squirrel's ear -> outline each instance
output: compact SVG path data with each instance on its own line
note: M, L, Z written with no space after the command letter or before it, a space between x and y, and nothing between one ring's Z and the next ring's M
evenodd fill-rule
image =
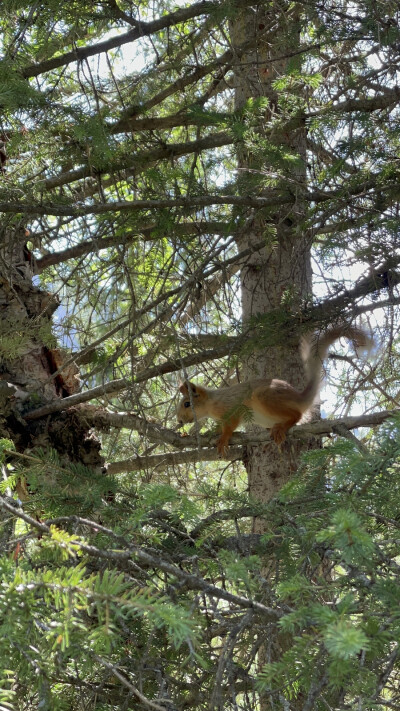
M189 394L189 387L193 394L196 394L196 386L192 383L190 381L186 381L180 385L179 388L180 391L183 395L188 396Z

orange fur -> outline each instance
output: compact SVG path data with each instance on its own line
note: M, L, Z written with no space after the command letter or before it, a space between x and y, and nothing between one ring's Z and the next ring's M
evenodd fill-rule
M284 441L288 430L300 420L304 414L311 409L314 401L319 393L323 361L331 344L342 336L352 341L355 347L370 348L373 343L372 338L361 329L344 324L329 329L321 336L309 344L305 365L308 373L308 381L303 391L298 391L285 381L277 380L256 379L217 390L212 390L187 381L180 386L180 391L183 395L177 409L177 416L180 424L201 420L209 417L219 422L222 430L217 446L218 452L222 456L226 453L231 435L241 422L250 421L271 430L271 436L278 445Z

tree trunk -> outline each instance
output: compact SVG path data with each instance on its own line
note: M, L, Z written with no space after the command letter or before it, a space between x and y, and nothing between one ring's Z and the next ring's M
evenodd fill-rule
M285 323L289 323L287 316L293 314L293 323L298 310L311 296L311 278L310 241L300 226L304 217L304 205L302 197L306 186L306 141L305 128L300 128L289 135L276 131L274 138L274 146L287 148L298 157L289 169L279 167L280 175L278 184L274 186L274 195L277 187L293 194L293 204L278 209L268 216L268 226L262 216L255 216L252 233L238 238L238 250L244 249L250 241L262 239L267 227L273 227L275 234L272 240L266 236L266 247L253 255L241 273L242 315L244 327L251 322L252 317L275 314L276 318L271 319L271 346L250 356L243 365L243 380L253 377L280 378L301 389L304 385L304 371L299 349L299 341L286 331ZM281 111L272 82L287 73L289 58L299 46L299 9L287 10L289 3L278 2L273 7L247 8L231 25L231 37L234 48L248 43L254 49L242 55L235 67L236 85L236 109L241 110L249 99L266 98L261 119L255 130L262 141L265 126L278 117ZM290 436L280 448L274 443L248 447L246 461L251 496L262 502L268 502L297 470L299 455L305 445L291 440ZM246 183L246 176L255 173L266 178L276 176L277 166L268 164L268 158L251 152L251 147L249 153L239 155L239 182ZM262 520L255 521L255 532L263 532ZM269 194L264 187L262 194Z
M266 247L253 255L241 273L242 309L243 326L251 325L251 319L264 316L270 332L266 340L269 346L247 358L243 365L243 380L258 377L284 379L300 390L305 386L305 375L299 348L298 312L311 296L312 285L310 239L301 227L305 212L303 197L306 186L306 136L304 127L286 135L278 130L274 133L274 147L286 149L297 155L297 161L288 169L284 164L268 163L268 156L251 153L239 155L239 175L257 171L266 178L274 178L279 171L273 194L280 190L293 193L293 204L277 209L267 216L268 223L259 215L255 216L252 234L238 239L238 250L245 248L249 240L259 240L266 234ZM249 99L267 98L263 105L263 114L255 130L261 140L265 134L264 128L280 117L281 109L273 85L274 81L287 74L289 58L299 47L300 18L298 8L288 10L290 4L279 0L272 6L247 9L232 26L231 35L234 47L248 42L254 49L241 57L241 61L236 67L236 107L239 111ZM279 448L273 441L267 444L247 447L246 465L250 496L266 504L297 471L300 453L309 445L291 438L291 434ZM269 632L269 643L263 643L258 652L258 665L260 670L266 662L275 661L291 646L291 637L275 628ZM264 518L256 518L253 522L253 532L264 534L266 527ZM260 694L260 707L263 711L272 708L268 694ZM300 708L302 700L297 698L292 708ZM268 189L262 188L262 194L266 195ZM271 574L265 569L264 573L268 578Z
M63 353L56 345L52 330L51 318L58 305L56 297L33 284L34 267L31 254L26 243L27 239L24 228L18 227L14 230L9 229L3 236L0 248L0 302L1 310L0 325L1 345L0 398L2 413L0 428L0 437L12 440L17 452L32 451L35 447L55 449L64 462L75 462L91 467L100 472L103 464L100 454L100 441L92 435L84 417L77 408L51 417L29 422L23 418L29 410L76 392L79 388L76 366L62 369ZM54 375L60 367L61 373Z

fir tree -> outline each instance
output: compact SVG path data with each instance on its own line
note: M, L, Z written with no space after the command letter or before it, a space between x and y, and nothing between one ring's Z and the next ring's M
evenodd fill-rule
M203 710L396 709L399 705L399 423L398 418L399 188L399 9L397 0L359 0L240 2L146 3L121 0L96 3L3 1L1 15L0 102L1 229L0 246L0 512L0 625L0 709L106 711L135 708L165 711ZM245 432L235 432L225 461L218 460L215 432L201 421L183 433L176 428L177 385L189 377L215 388L254 376L282 378L301 388L306 377L298 346L303 338L340 321L360 323L373 331L377 348L366 358L338 346L327 364L328 400L322 402L323 416L295 427L280 448L249 421Z

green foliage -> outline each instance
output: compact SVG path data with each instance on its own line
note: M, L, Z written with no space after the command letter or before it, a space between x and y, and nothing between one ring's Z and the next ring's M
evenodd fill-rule
M98 117L93 117L83 118L81 122L76 122L73 128L73 133L74 137L78 143L84 146L90 155L90 160L94 168L103 168L108 165L113 154L105 132L104 123Z
M327 626L324 635L324 643L328 651L332 657L336 657L340 659L347 659L356 655L363 649L368 649L369 645L368 639L364 632L360 629L346 620L340 620Z
M293 635L293 646L283 656L280 662L269 662L259 675L259 687L272 693L285 685L288 700L299 693L312 693L312 689L327 686L333 695L345 687L349 703L358 694L369 696L366 707L374 706L373 698L377 688L378 658L385 658L393 644L397 645L398 601L397 573L394 558L398 553L398 543L394 544L388 529L398 526L393 508L398 505L398 497L393 495L393 486L397 487L397 477L391 474L397 469L399 456L398 429L389 425L377 441L372 442L370 457L362 456L352 443L339 441L322 450L309 453L307 468L301 473L301 486L296 486L296 478L283 493L283 498L292 514L297 499L307 509L296 516L296 533L290 534L293 544L296 539L303 570L310 570L309 574L291 574L276 587L280 598L294 608L281 619L280 625L286 634ZM330 480L329 491L322 491L316 502L307 503L307 487L317 480L323 470ZM387 504L395 518L387 518L380 513ZM324 521L326 526L315 525Z
M13 570L13 566L3 560L1 571L3 584L0 593L0 609L2 613L0 653L11 654L10 659L16 672L24 673L24 684L38 686L45 677L54 674L60 663L65 670L72 669L76 663L94 671L98 654L112 655L118 648L121 632L127 625L131 625L133 638L142 631L153 629L157 637L165 630L173 646L179 648L184 642L195 641L195 627L192 615L147 588L135 589L125 578L123 574L107 570L97 574L89 573L81 563L70 567L55 567L56 559L52 560L47 547L47 566L41 562L42 542L33 542L29 547L30 565L37 563L41 566L41 572L31 571L22 558L19 567ZM66 533L53 539L56 547L65 546ZM29 654L24 652L25 640L29 640ZM79 649L84 653L81 661Z
M29 107L34 107L43 106L45 102L43 95L26 81L22 79L12 64L8 61L3 59L0 63L0 103L5 110L12 112L24 110Z
M83 516L101 508L103 499L112 495L115 488L115 482L109 477L97 472L91 467L78 463L62 461L56 451L49 448L43 450L38 448L29 458L29 466L23 461L16 474L25 477L29 491L32 493L28 506L35 510L44 495L46 501L45 510L47 515L70 514L78 510Z
M327 545L334 545L336 549L340 549L342 555L344 560L349 563L353 562L357 563L361 560L368 561L373 553L374 549L374 544L372 539L364 529L359 518L356 513L343 509L339 509L333 514L331 527L327 529L322 529L317 536L317 541L323 542Z
M400 462L398 430L394 423L370 441L368 456L341 439L307 455L301 471L274 502L256 512L267 520L269 532L251 544L245 518L256 513L243 494L203 488L202 497L216 508L209 519L202 514L203 503L181 494L172 486L156 483L127 490L127 482L115 487L112 508L91 494L99 507L97 514L107 525L69 514L64 476L80 476L81 488L85 488L86 469L63 466L54 453L50 458L40 451L28 477L34 496L24 508L26 512L42 507L45 526L24 514L1 559L0 623L0 655L14 672L3 679L3 700L20 707L9 679L24 678L24 688L40 695L46 679L53 709L63 702L73 703L74 695L67 680L76 674L97 685L106 668L118 670L126 680L143 659L167 658L169 671L175 680L196 679L195 668L202 676L202 687L209 694L219 661L219 642L227 633L236 662L243 670L252 658L252 648L267 625L272 643L268 659L257 676L257 689L272 698L293 701L315 693L318 707L327 703L334 708L341 693L350 705L361 695L367 708L374 707L384 665L390 664L390 675L396 675L399 661L394 653L400 638L398 560L399 549L396 487ZM267 621L262 614L242 606L245 599L258 601L279 614ZM152 675L143 674L144 694L155 699ZM47 486L51 467L54 492L59 485L59 500ZM4 456L13 449L7 440L0 443ZM63 518L57 517L64 494ZM281 647L282 653L275 658L274 648ZM98 486L92 477L90 488Z
M39 319L35 322L23 321L11 324L4 320L0 327L0 361L14 360L20 358L26 354L32 342L32 338L36 338L40 342L49 347L53 347L57 344L55 338L51 330L51 325L47 319Z

